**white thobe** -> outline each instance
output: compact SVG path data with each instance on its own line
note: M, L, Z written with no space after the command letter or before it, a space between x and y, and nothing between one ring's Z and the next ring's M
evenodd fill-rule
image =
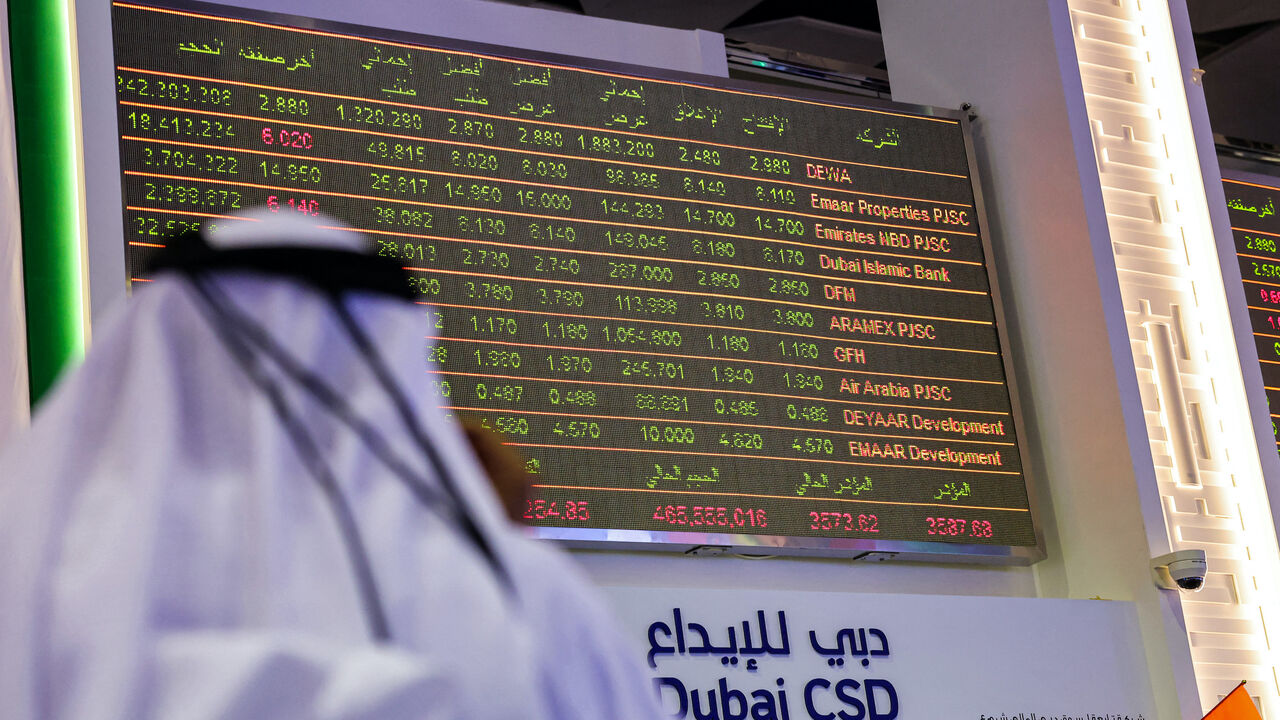
M469 540L417 500L359 438L295 386L284 392L321 448L355 517L385 609L392 641L372 643L346 546L331 509L263 393L254 388L215 334L188 279L161 275L98 328L88 357L40 407L28 436L0 458L0 719L74 720L354 718L650 718L658 712L646 674L584 577L554 549L527 539L506 521L459 428L436 409L424 363L426 324L422 307L366 293L347 300L358 321L376 341L479 526L512 578L512 594ZM231 273L216 280L234 302L364 415L422 477L435 477L320 295L278 278Z

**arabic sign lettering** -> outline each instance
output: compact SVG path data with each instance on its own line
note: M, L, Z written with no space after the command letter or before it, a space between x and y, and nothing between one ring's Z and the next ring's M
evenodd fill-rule
M613 606L638 642L665 710L675 718L810 720L922 718L1069 718L1110 717L1140 720L1155 717L1134 610L1129 603L1067 600L619 587L605 589Z

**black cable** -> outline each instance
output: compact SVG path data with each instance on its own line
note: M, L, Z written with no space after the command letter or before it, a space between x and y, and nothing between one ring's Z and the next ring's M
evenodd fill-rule
M444 491L451 496L458 509L458 520L467 534L485 557L500 580L514 597L515 585L490 542L468 511L468 507L452 477L445 469L443 460L435 447L426 436L413 409L375 346L351 314L349 309L339 296L330 295L331 304L351 338L367 362L386 393L391 399L404 425L431 463Z
M266 330L240 310L218 289L212 287L211 291L220 293L224 312L258 348L278 364L283 372L310 393L321 404L365 442L373 454L401 479L424 507L443 514L448 518L450 498L441 496L431 487L395 453L380 432L354 410L341 395L282 348Z
M437 450L425 435L404 395L391 377L386 365L368 337L354 320L336 292L324 292L354 345L361 354L394 406L409 435L424 454L434 470L444 494L443 498L395 455L379 432L357 414L338 393L279 346L266 330L240 310L222 294L223 309L250 340L275 361L285 373L361 437L375 453L406 485L423 506L440 514L454 525L475 545L506 589L514 596L514 584L489 541L476 523Z
M222 341L224 346L246 375L270 401L272 408L291 440L299 459L319 485L337 521L357 582L357 587L370 636L377 642L390 643L391 635L372 567L353 513L314 439L291 410L278 384L269 378L253 358L253 352L236 333L235 327L214 298L206 278L191 276L191 282L203 303L201 309L210 325Z

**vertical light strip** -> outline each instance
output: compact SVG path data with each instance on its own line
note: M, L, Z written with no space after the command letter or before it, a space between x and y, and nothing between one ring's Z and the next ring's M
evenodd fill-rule
M1202 548L1208 555L1210 572L1203 592L1181 598L1201 704L1207 710L1244 678L1267 718L1280 718L1275 650L1268 633L1280 628L1280 561L1230 320L1167 1L1158 0L1069 0L1073 33L1128 329L1171 549Z
M31 397L33 405L52 385L62 370L83 355L86 340L82 224L83 207L79 169L73 67L72 27L69 0L24 0L8 3L10 50L18 166Z

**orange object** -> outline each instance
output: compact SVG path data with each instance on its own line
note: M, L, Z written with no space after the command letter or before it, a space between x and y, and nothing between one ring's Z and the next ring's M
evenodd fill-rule
M1261 716L1245 688L1245 683L1241 682L1238 686L1229 693L1213 708L1205 715L1203 720L1262 720Z

